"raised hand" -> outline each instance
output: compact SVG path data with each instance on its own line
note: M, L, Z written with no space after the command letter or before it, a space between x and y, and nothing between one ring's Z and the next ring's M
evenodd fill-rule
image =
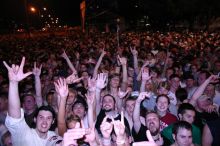
M94 91L96 90L96 80L93 76L93 78L89 77L88 80L88 87L89 91L93 92Z
M35 61L34 63L34 67L32 73L33 71L34 76L40 76L42 67L42 63L39 68L37 66Z
M77 122L75 128L67 130L67 131L68 132L64 133L63 142L63 146L77 145L77 144L76 140L82 138L83 138L83 137L86 133L86 129L82 128L80 128L80 124L81 123Z
M125 132L124 116L123 110L121 113L121 120L116 120L115 122L114 118L111 118L113 122L114 130L117 137L117 138L122 139L120 138L124 138Z
M146 81L150 79L151 77L149 74L149 68L148 67L144 67L142 70L142 74L141 72L142 77L142 81Z
M61 99L65 99L65 101L67 97L69 92L68 86L65 79L59 78L55 83L54 81L55 89L57 93L61 98Z
M119 62L123 67L123 65L127 65L127 58L123 57L121 57L118 55L117 57L119 61Z
M133 56L139 55L138 54L138 52L135 47L131 48L133 47L130 47L130 50Z
M138 97L137 100L137 101L141 102L143 100L147 97L149 98L151 93L149 92L141 92Z
M72 74L66 78L66 79L67 84L71 84L78 83L81 79L82 81L83 77L79 78L78 77L76 73L74 73Z
M105 54L106 56L106 52L103 47L101 55L103 58Z
M4 60L3 63L5 67L6 67L8 71L8 75L9 81L14 82L18 82L22 80L28 76L32 74L32 72L23 73L23 70L25 62L25 57L23 57L21 62L20 66L18 65L12 64L11 68Z
M100 129L102 134L104 138L109 139L113 128L113 123L111 122L107 122L107 118L109 118L107 115L103 120L101 126L100 124Z
M122 99L123 98L126 96L129 91L128 90L125 92L120 89L122 88L119 88L118 93L118 97Z
M105 87L107 84L107 76L103 73L99 73L101 74L98 74L96 82L96 87L101 90L101 89L105 88Z
M65 58L64 59L68 58L67 53L66 55L65 49L61 55L61 57Z

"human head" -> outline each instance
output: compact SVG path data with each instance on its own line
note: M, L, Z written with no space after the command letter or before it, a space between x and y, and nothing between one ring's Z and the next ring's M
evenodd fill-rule
M7 131L7 132L3 134L1 138L1 143L2 141L3 146L13 146L12 143L11 135L9 131Z
M166 94L167 95L170 88L168 83L164 81L162 82L160 82L158 86L157 91L158 95L162 94Z
M119 87L120 79L120 78L119 74L112 74L114 75L110 75L109 78L110 82L109 83L110 87L117 88Z
M86 99L81 98L83 97L78 96L76 101L74 103L72 107L72 111L74 115L76 115L81 119L83 119L86 113L88 108L87 109L87 104L85 100Z
M190 88L194 87L195 81L193 75L189 74L191 75L187 75L185 78L186 88Z
M115 99L112 95L108 94L107 94L103 97L102 102L102 109L107 112L111 111L115 109L115 105L116 103Z
M167 112L168 108L169 108L170 100L168 96L164 94L160 95L158 95L156 99L156 103L157 111L162 112Z
M67 117L66 122L67 128L70 129L75 128L76 123L79 122L80 124L80 118L76 115L69 115L71 116Z
M51 106L43 106L39 107L36 111L36 113L34 117L34 120L36 124L36 130L40 133L44 133L46 134L52 125L55 121L56 117L56 114L54 110Z
M207 107L213 103L213 100L205 94L201 95L196 101L196 109L201 112L205 111Z
M22 105L26 113L27 111L27 113L30 112L31 112L35 110L37 106L35 98L33 94L25 94L22 98Z
M152 135L153 136L157 135L160 131L160 121L159 116L156 112L152 111L148 111L147 113L146 111L145 119L146 125L147 127L150 131Z
M174 74L172 74L169 79L170 87L174 89L178 89L180 85L180 77L178 75Z
M188 93L187 92L185 88L178 88L175 93L177 99L179 103L182 103L187 100Z
M176 146L191 146L192 144L192 128L191 124L187 123L189 122L184 121L180 121L176 123L175 123L172 130L173 135L172 133L173 138L175 141Z
M178 116L179 120L188 122L188 123L192 124L194 121L196 115L196 111L194 107L189 103L183 103L179 106L178 111Z
M204 70L203 70L199 72L198 77L198 84L199 86L211 75L208 71Z
M135 103L136 100L134 98L130 97L126 99L125 104L125 110L128 114L128 115L132 117L134 109Z
M211 83L209 84L208 85L205 90L204 93L205 94L209 97L212 98L214 98L215 94L215 85Z

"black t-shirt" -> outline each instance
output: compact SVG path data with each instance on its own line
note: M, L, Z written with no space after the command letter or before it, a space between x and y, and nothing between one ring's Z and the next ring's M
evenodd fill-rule
M215 120L219 118L218 114L215 112L210 113L204 112L196 112L196 117L194 123L197 127L199 127L202 132L203 130L203 128L205 124L209 121L211 121Z
M140 129L138 133L135 132L134 127L132 129L132 134L134 141L135 142L148 141L147 134L146 136L147 127L142 124L141 125ZM163 137L163 143L164 141L163 146L166 146L171 145L170 141L165 137L161 134L162 139Z
M207 124L211 132L213 139L213 141L212 146L220 146L220 118L219 118L216 120L207 122Z
M146 135L147 127L142 124L141 125L140 129L137 134L136 131L135 131L133 126L132 130L132 135L135 143L136 142L147 141L148 140Z

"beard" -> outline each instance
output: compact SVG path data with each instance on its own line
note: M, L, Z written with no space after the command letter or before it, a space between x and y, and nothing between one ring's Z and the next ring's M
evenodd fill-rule
M103 109L104 112L110 112L114 109L111 108L109 109Z
M155 125L150 125L149 128L148 128L152 136L153 136L157 135L160 131L160 127L157 128Z

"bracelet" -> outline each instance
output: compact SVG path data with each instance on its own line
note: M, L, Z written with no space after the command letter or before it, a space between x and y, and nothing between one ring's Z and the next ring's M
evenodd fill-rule
M103 138L102 141L103 144L106 145L111 145L111 139Z

